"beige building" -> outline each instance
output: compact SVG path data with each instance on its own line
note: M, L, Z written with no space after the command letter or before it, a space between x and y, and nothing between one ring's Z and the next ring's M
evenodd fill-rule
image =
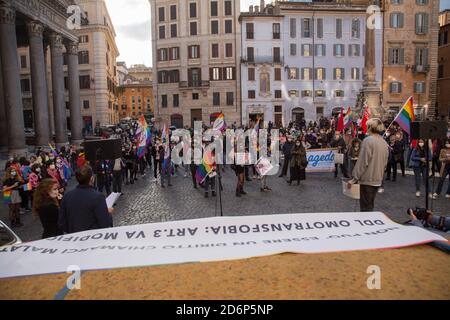
M153 83L155 102L155 117L157 121L178 126L193 126L193 122L201 120L208 125L213 121L218 113L224 112L227 123L241 123L240 96L240 26L238 19L240 12L240 0L234 0L202 0L149 0L151 5L153 63Z
M93 129L98 122L100 125L113 124L119 122L119 104L117 96L117 90L118 82L116 58L120 55L115 40L116 34L104 0L80 0L80 5L86 16L88 23L82 24L81 30L76 30L79 40L79 65L81 96L81 105L84 127L86 130Z
M407 98L413 95L416 114L434 118L436 109L436 84L438 69L438 41L439 25L438 21L439 1L427 0L394 0L390 1L383 1L384 19L384 45L383 78L383 106L393 113L398 112Z

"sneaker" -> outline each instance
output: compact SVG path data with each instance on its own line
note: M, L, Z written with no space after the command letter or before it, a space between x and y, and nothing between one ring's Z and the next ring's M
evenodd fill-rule
M264 188L260 188L261 193L262 192L265 192L267 190Z
M439 195L436 193L435 192L432 196L432 199L435 200L437 199Z
M420 191L417 191L416 193L416 197L420 197L421 195Z
M384 191L385 191L383 187L381 187L378 189L378 193L381 193L379 194L384 193Z
M445 198L449 199L447 198L450 198L450 194L446 194L445 197Z
M268 191L272 191L272 189L268 187L265 187L265 190Z

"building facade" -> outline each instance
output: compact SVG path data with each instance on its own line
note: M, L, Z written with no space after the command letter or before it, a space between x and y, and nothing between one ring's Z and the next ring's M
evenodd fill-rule
M152 69L143 65L135 65L127 69L127 74L124 78L123 83L118 89L119 95L119 106L120 114L119 112L120 119L129 118L137 119L139 116L144 115L150 118L154 117L153 83L152 80Z
M177 0L149 0L151 5L153 63L153 82L155 105L155 121L172 125L193 126L194 121L201 121L205 124L209 124L214 120L218 113L223 112L228 123L241 123L240 96L240 74L239 70L240 48L240 25L238 21L240 10L240 0L211 1Z
M438 61L437 96L437 114L442 117L442 116L446 116L448 120L450 117L450 37L450 10L446 10L440 14L440 29L439 38Z
M366 13L367 6L348 3L329 3L279 2L274 5L266 5L262 0L260 6L250 7L250 11L241 15L243 46L242 80L243 118L247 121L253 119L256 115L267 124L270 120L276 125L288 125L291 121L298 122L302 119L309 121L316 121L322 116L329 116L339 112L341 108L355 107L363 82L364 69ZM381 82L382 30L377 30L375 34L375 56L377 81Z
M84 127L87 132L91 132L96 125L116 124L119 120L119 104L117 94L117 87L119 84L117 73L117 64L116 60L119 55L115 40L116 34L104 0L80 0L79 3L87 19L87 23L83 24L79 30L75 30L76 34L79 38L79 66L83 123Z
M435 114L437 77L438 69L438 42L439 26L438 21L439 1L425 0L392 0L383 2L384 25L383 92L383 106L394 114L398 112L408 97L413 96L415 109L418 116L433 118Z
M67 11L69 6L75 4L71 1L59 0L50 1L0 0L0 133L0 151L14 155L21 155L27 153L24 125L24 97L28 108L32 105L31 116L35 134L35 144L39 146L48 146L49 142L54 141L58 147L68 144L67 115L69 111L72 143L78 144L83 140L80 101L78 62L78 39L74 32L67 27L68 16ZM64 58L67 63L67 70L68 104L66 108L64 84ZM21 81L25 72L29 74L28 81ZM51 57L50 64L47 59L47 55ZM51 72L47 74L47 66ZM52 115L49 109L50 105L52 109ZM24 55L24 49L28 54ZM52 125L54 129L54 135L52 131ZM52 95L48 94L51 89Z

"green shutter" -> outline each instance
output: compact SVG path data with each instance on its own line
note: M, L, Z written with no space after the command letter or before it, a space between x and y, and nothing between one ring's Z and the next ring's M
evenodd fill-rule
M400 48L399 51L399 56L400 54L399 60L399 64L403 65L404 63L404 48Z

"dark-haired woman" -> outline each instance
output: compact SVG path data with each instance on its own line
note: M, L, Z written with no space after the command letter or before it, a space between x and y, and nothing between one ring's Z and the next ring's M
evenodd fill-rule
M58 225L59 201L61 197L58 184L55 180L51 179L46 179L41 181L34 193L33 209L33 213L39 217L42 224L44 230L42 237L43 239L58 236L63 234Z
M293 180L297 180L297 185L299 185L301 180L305 180L305 171L307 164L306 151L300 139L298 139L295 144L294 148L292 149L291 170L291 174L290 179L288 182L291 186Z

